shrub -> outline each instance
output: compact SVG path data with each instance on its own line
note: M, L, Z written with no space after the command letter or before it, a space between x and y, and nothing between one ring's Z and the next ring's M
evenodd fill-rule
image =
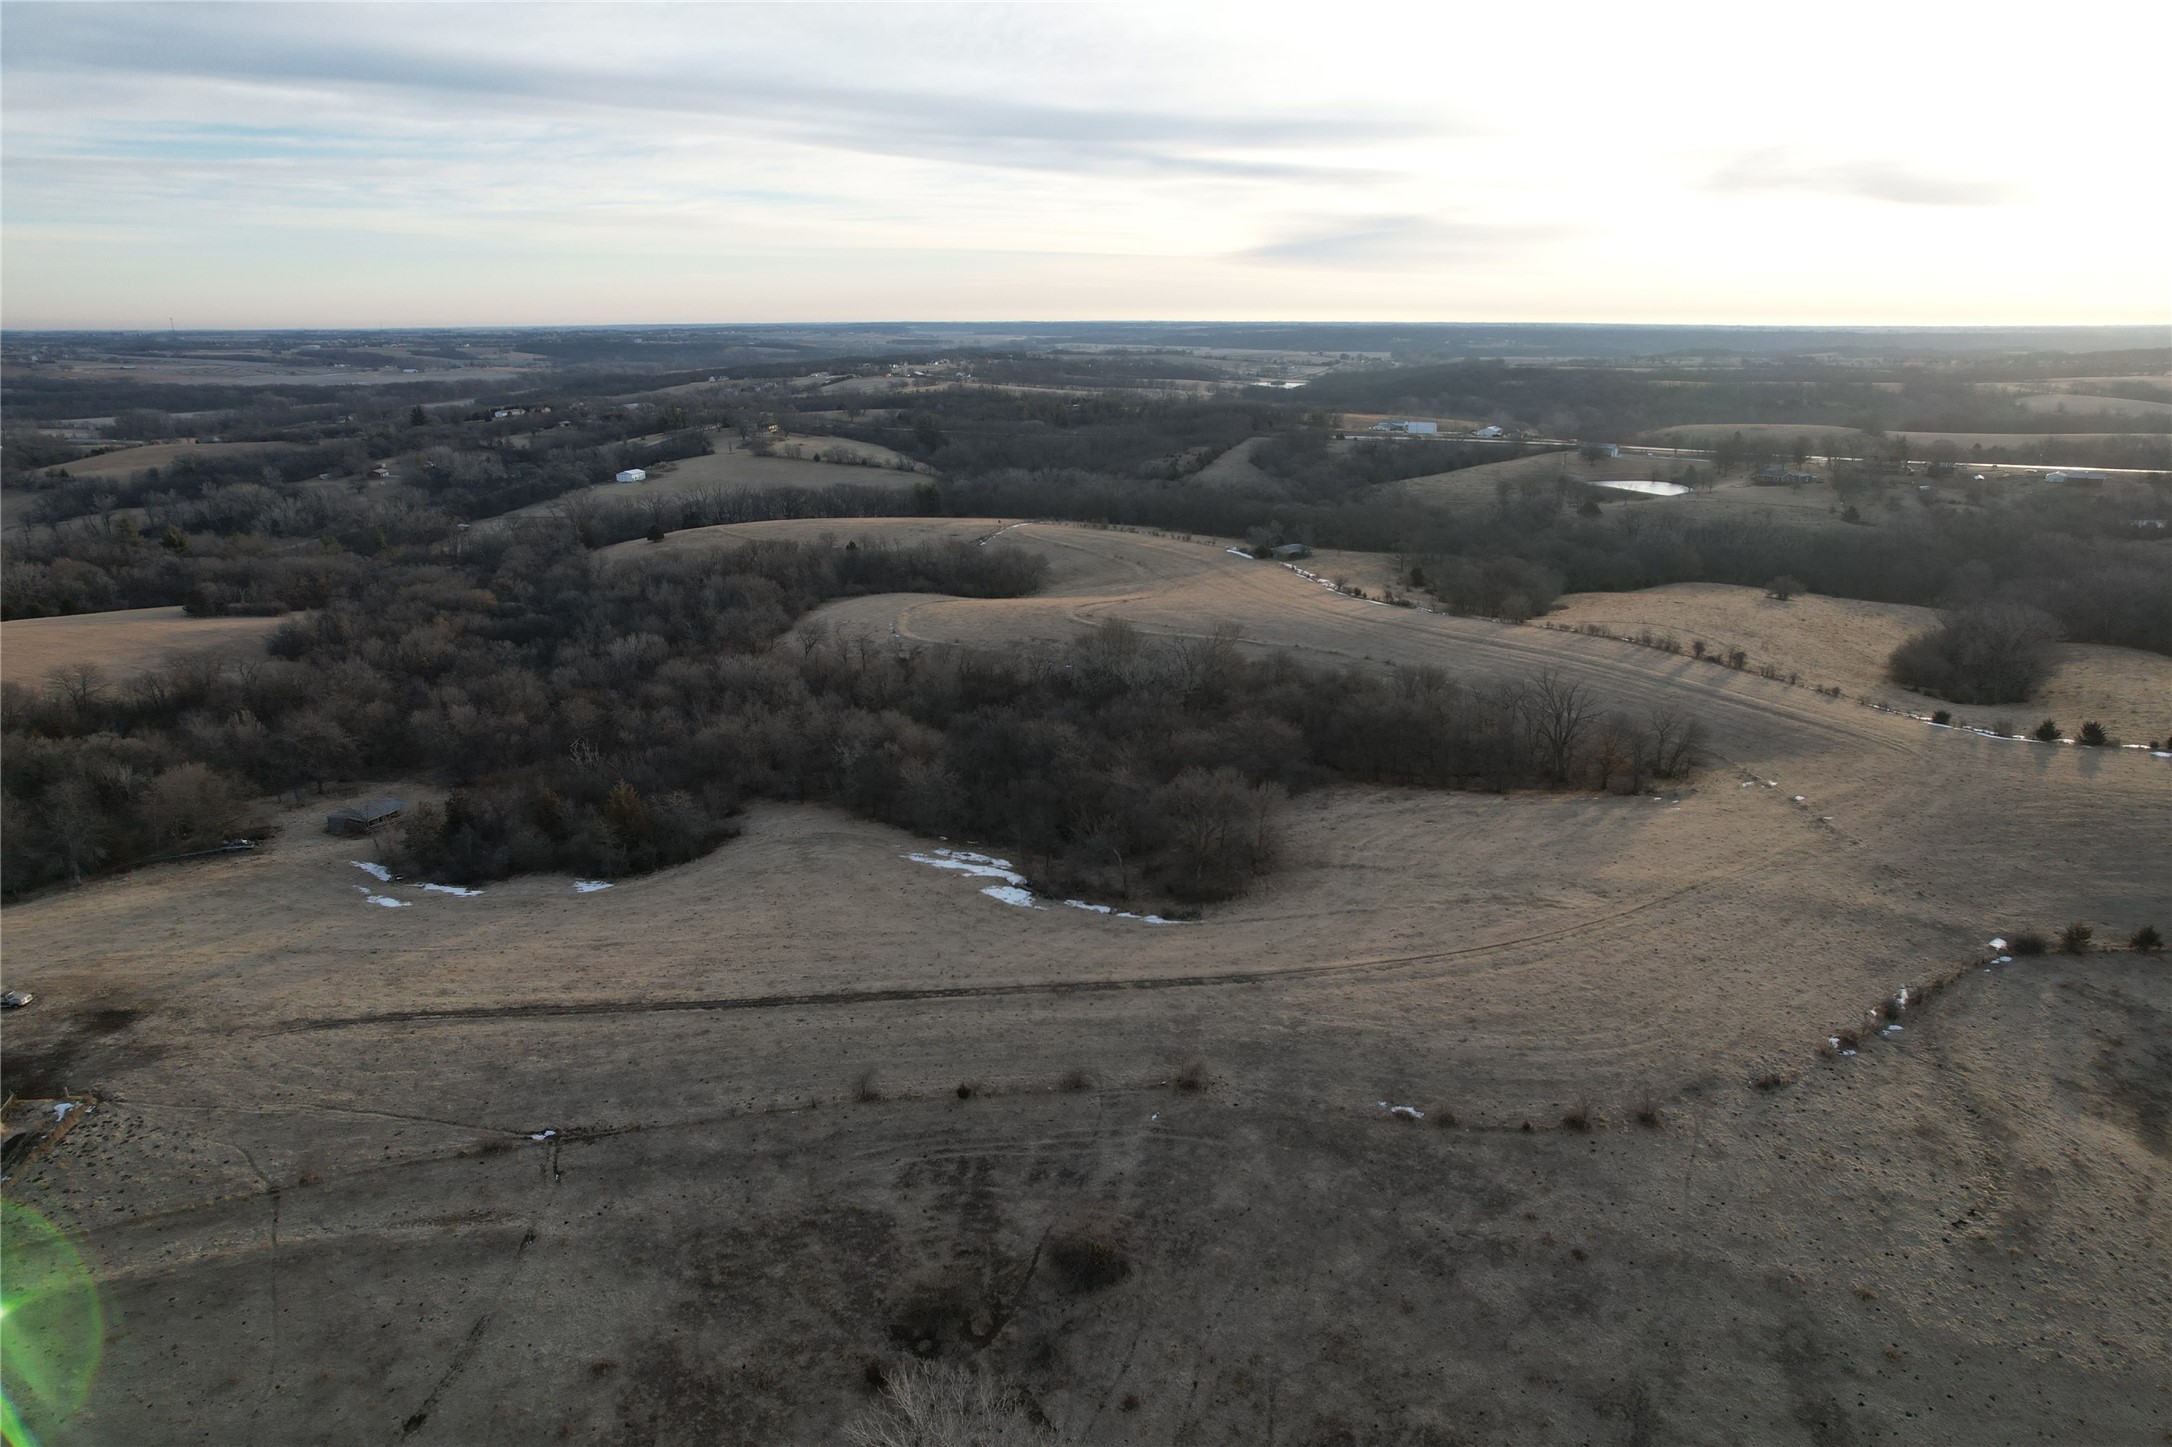
M1639 1124L1648 1128L1657 1129L1662 1125L1663 1119L1656 1097L1649 1091L1645 1091L1638 1098L1632 1109L1632 1118Z
M2130 948L2138 952L2153 953L2163 949L2163 939L2159 931L2152 925L2142 925L2130 936L2128 942Z
M1060 1089L1067 1092L1076 1093L1091 1090L1094 1085L1093 1076L1084 1068L1072 1068L1061 1077L1058 1083Z
M1019 1392L974 1369L959 1364L914 1361L885 1374L882 1404L846 1427L843 1440L851 1447L944 1447L1000 1443L1010 1447L1051 1447L1056 1440Z
M1174 1074L1171 1081L1173 1088L1181 1092L1194 1093L1204 1090L1209 1078L1204 1061L1194 1058L1183 1064Z
M955 1096L961 1100L969 1100L977 1094L979 1089L977 1082L965 1081L959 1083L955 1088Z
M1796 1078L1791 1074L1777 1070L1763 1073L1752 1080L1753 1087L1762 1091L1772 1091L1792 1085ZM1841 1036L1842 1048L1853 1049L1856 1044L1856 1038L1852 1033L1844 1032Z
M2083 922L2077 921L2069 924L2060 933L2060 943L2062 951L2069 954L2079 954L2085 952L2093 938L2093 927Z
M1791 575L1783 574L1773 579L1767 586L1768 596L1779 601L1787 601L1797 594L1805 591L1804 586L1800 581Z
M2045 954L2047 947L2047 943L2043 935L2034 931L2023 931L2012 936L2009 943L2009 953L2015 956L2035 956Z
M2060 740L2063 736L2058 724L2054 720L2046 719L2033 731L2033 737L2040 741L2051 742Z
M1045 1249L1046 1259L1063 1285L1074 1294L1085 1294L1104 1289L1121 1281L1129 1274L1130 1264L1119 1234L1112 1229L1071 1230L1051 1237Z
M2060 635L2051 617L2034 609L2014 604L1989 604L1949 612L1938 627L1906 641L1889 658L1889 674L1898 684L1951 701L1982 704L2025 701L2034 695L2050 675L2054 665L2054 647Z
M2078 742L2087 746L2105 746L2109 741L2108 736L2101 723L2091 720L2084 723L2079 733Z
M1952 721L1952 716L1949 710L1936 710L1932 716L1932 722L1939 725L1949 725Z
M1588 1132L1595 1126L1596 1116L1594 1106L1587 1096L1578 1099L1562 1117L1561 1122L1564 1129L1579 1132Z
M878 1103L884 1099L876 1072L872 1068L862 1072L855 1083L854 1099L860 1103Z

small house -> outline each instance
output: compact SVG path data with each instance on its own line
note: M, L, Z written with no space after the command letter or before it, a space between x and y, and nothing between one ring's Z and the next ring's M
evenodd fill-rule
M404 801L392 798L377 798L332 811L326 818L326 832L337 836L350 837L367 835L377 828L398 819L409 805Z
M647 480L647 473L644 469L634 468L618 472L615 476L615 483L637 483Z
M1502 428L1493 424L1474 430L1471 435L1476 438L1496 439L1504 435Z

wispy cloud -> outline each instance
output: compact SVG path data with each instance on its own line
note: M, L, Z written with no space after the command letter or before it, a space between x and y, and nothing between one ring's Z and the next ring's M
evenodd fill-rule
M1324 228L1305 228L1237 253L1238 259L1253 262L1328 268L1359 267L1405 270L1434 265L1454 265L1494 257L1509 251L1543 244L1563 236L1567 228L1554 225L1529 225L1418 215L1370 217Z
M1705 182L1707 189L1719 192L1790 191L1851 197L1903 205L1939 207L1974 207L1998 205L2014 198L2019 190L2010 183L1962 176L1939 175L1899 162L1877 158L1819 159L1788 147L1771 147L1738 154L1712 172Z
M518 115L583 118L587 124L704 132L901 159L1059 173L1138 174L1257 181L1359 178L1323 155L1338 148L1406 143L1452 131L1437 118L1292 109L1277 116L1110 101L1091 106L1021 98L985 88L953 89L872 81L861 64L792 67L766 55L697 43L627 55L603 51L574 60L504 51L416 16L420 30L407 43L233 22L231 6L68 7L12 6L7 62L11 85L125 72L152 78L167 92L193 81L214 92L252 91L306 105L308 96L336 96L351 115L390 106L486 124ZM485 5L454 9L503 21L532 13ZM687 7L680 14L727 14L711 7ZM125 12L130 23L115 26L101 16ZM282 16L251 5L251 20ZM347 7L302 7L345 16Z

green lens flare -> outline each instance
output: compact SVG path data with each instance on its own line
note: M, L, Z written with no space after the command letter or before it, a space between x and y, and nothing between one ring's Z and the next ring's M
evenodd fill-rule
M80 1411L87 1398L103 1343L103 1313L95 1280L79 1252L58 1227L39 1214L16 1203L0 1200L0 1439L9 1447L38 1447L32 1423L49 1430Z

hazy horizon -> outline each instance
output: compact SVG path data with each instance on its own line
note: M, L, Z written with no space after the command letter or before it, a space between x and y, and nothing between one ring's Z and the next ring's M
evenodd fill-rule
M1297 10L1117 7L77 5L6 3L4 324L12 330L735 325L822 325L901 315L1020 325L1151 317L1217 322L1913 327L2162 325L2172 313L2163 187L2135 185L2158 130L2153 63L2172 31L2163 14L2085 5L2052 33L1992 32L1890 7L1821 13L1814 33L1745 22L1739 11L1680 6L1637 14L1573 10L1471 20L1349 11L1332 34Z

